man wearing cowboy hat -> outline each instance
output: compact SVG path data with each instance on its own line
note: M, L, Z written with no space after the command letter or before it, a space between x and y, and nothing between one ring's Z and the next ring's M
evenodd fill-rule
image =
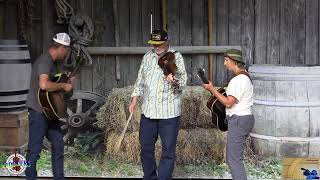
M180 123L182 87L186 85L187 77L183 59L181 54L171 49L169 45L167 32L163 30L154 30L151 35L150 39L148 43L153 45L153 49L145 54L142 61L132 95L131 94L132 99L129 106L129 112L132 113L136 105L138 97L142 97L142 114L141 116L139 138L141 147L141 154L140 154L144 175L143 179L148 180L158 179L163 180L172 179L172 175L174 167L176 156L175 152L177 139ZM175 75L171 74L165 76L163 71L158 64L158 59L168 52L175 52L175 63L177 67ZM159 134L162 144L162 150L161 159L157 169L155 158L155 144Z
M228 49L224 54L224 64L228 70L229 70L236 76L231 79L226 90L227 98L216 90L211 82L208 84L203 84L204 88L213 94L220 102L226 106L226 119L228 124L227 145L227 162L231 171L232 178L238 180L247 180L247 178L243 162L243 154L247 137L251 131L253 127L254 123L254 118L252 114L251 107L253 104L253 86L250 78L248 73L245 68L245 64L242 58L242 54L240 50L234 49Z

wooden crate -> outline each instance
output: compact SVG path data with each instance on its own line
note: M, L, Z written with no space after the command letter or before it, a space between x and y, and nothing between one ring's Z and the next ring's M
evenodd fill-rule
M0 150L1 152L10 153L18 152L23 153L27 149L28 137L28 112L19 112L21 113L11 114L0 114Z

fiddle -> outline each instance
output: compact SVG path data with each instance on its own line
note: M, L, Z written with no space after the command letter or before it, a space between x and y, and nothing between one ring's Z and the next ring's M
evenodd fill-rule
M177 89L179 88L178 79L175 78L176 73L177 69L177 67L175 61L175 53L173 52L167 52L158 60L158 64L163 71L163 72L166 77L170 74L172 74L173 78L174 78L173 82L173 86L176 90Z
M164 75L167 76L170 74L173 74L171 75L175 76L177 68L176 64L175 63L175 54L172 52L168 52L162 56L158 61L158 64L163 71Z

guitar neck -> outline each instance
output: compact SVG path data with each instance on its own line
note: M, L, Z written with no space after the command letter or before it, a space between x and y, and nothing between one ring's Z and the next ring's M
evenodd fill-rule
M82 64L82 62L79 62L73 71L72 71L68 77L68 82L72 77L76 76L76 75L80 69L80 68ZM80 55L78 51L77 58L78 61L80 59Z

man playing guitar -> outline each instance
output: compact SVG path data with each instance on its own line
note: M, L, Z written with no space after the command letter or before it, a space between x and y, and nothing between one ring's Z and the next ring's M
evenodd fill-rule
M251 111L251 107L253 104L253 86L249 76L245 69L241 51L234 49L228 49L224 55L224 64L228 70L230 70L235 76L229 83L226 92L227 96L222 95L220 92L215 89L213 84L210 82L207 84L203 84L204 88L212 93L220 102L226 106L226 119L228 124L227 147L227 162L230 168L233 179L240 180L247 180L246 174L243 162L243 154L245 146L246 138L252 130L254 123L254 118Z
M44 137L46 136L52 145L52 171L55 179L58 180L64 179L63 161L64 145L63 136L59 125L59 121L54 121L49 119L45 116L41 107L38 101L37 94L39 88L48 92L59 91L71 91L74 83L74 79L67 83L56 83L52 81L54 72L57 72L57 68L56 64L58 60L62 60L66 57L70 50L70 43L71 41L69 35L65 33L59 33L54 36L53 41L54 41L46 52L41 55L33 64L33 71L32 71L30 87L26 104L29 112L29 136L27 157L27 161L32 165L26 169L26 176L28 180L35 180L37 177L36 164L40 154Z

